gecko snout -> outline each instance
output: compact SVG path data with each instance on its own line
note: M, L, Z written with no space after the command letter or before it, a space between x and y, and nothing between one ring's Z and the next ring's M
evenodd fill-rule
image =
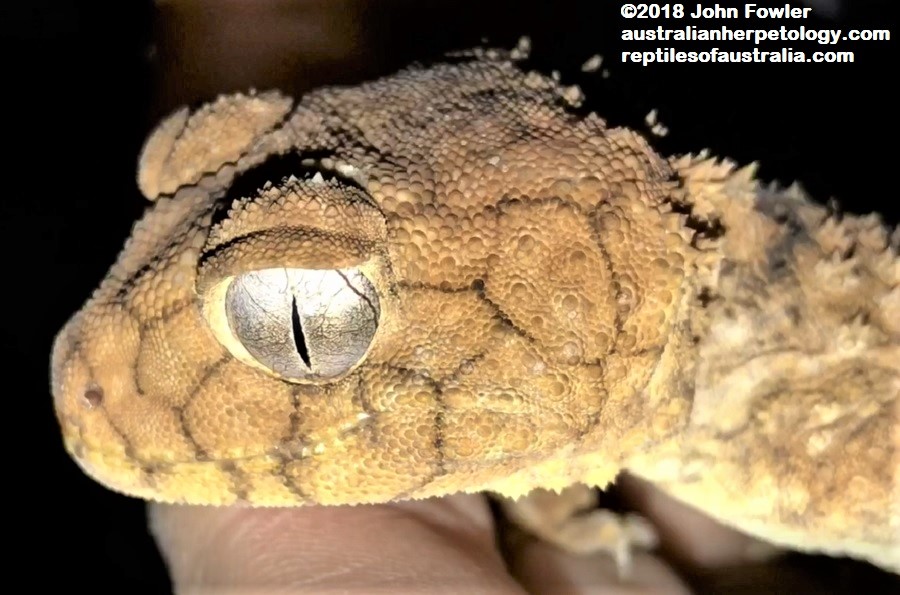
M167 449L177 439L180 420L160 400L142 394L137 384L137 364L141 339L141 330L134 318L120 307L92 302L69 321L55 339L51 364L51 389L56 415L60 424L66 448L81 468L100 482L130 493L146 484L146 470L169 458Z

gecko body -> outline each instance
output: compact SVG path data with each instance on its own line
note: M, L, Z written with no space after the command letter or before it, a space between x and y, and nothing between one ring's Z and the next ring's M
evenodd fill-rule
M151 500L197 504L277 506L372 503L482 490L518 498L537 488L560 490L574 484L606 487L624 468L730 525L786 547L856 556L900 572L898 485L900 394L900 240L875 217L838 216L792 189L765 188L752 170L700 154L663 158L638 134L569 108L576 95L547 76L524 72L506 53L490 51L350 87L321 89L295 101L276 92L228 95L194 111L181 109L161 123L146 142L139 164L138 185L153 205L135 228L118 260L91 299L59 333L52 357L52 392L66 447L86 473L113 489Z

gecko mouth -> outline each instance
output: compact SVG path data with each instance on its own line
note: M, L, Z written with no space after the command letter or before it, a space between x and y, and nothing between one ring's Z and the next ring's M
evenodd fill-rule
M246 488L240 487L245 478L237 467L258 467L284 471L285 456L262 453L238 458L207 460L166 460L150 461L137 458L132 454L91 445L81 437L78 430L64 424L62 435L66 449L82 471L108 489L126 495L159 502L207 505L227 505L249 503ZM263 503L270 506L294 506L313 503L312 499L301 492L285 477L284 484L289 487L283 500ZM302 456L294 456L291 461L301 460Z

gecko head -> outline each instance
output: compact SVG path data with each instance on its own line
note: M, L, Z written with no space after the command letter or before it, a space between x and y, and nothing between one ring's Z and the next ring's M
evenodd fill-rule
M629 131L609 131L598 117L574 118L562 110L552 80L541 83L500 65L487 77L478 65L441 74L411 70L395 84L326 91L299 106L290 125L278 127L291 105L277 96L225 97L191 115L184 109L162 124L146 143L137 180L144 193L157 202L141 221L102 286L55 340L51 387L67 448L86 472L111 488L148 499L203 504L246 502L261 505L364 503L490 489L515 497L536 486L564 488L601 464L616 472L622 447L649 438L645 403L662 401L642 396L664 382L672 361L659 366L682 297L685 237L664 201L671 187L667 166ZM219 186L247 174L278 150L320 142L337 146L346 163L331 157L318 161L331 179L270 177L246 192ZM421 126L407 116L410 83L429 89ZM486 85L506 92L470 93Z

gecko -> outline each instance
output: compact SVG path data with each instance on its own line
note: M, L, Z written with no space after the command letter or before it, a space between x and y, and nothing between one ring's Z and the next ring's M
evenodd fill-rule
M505 498L516 522L553 542L580 552L609 546L599 531L576 530L604 511L585 512L585 488L609 486L624 469L724 523L779 547L855 557L900 574L900 231L889 229L876 214L856 217L814 202L797 186L779 187L758 181L754 168L705 153L660 156L642 135L579 109L581 91L523 67L514 51L479 49L355 86L325 87L295 99L276 91L236 93L172 113L150 134L139 157L137 184L151 204L98 289L57 335L52 352L51 389L65 447L84 472L112 490L153 501L213 505L287 506L365 504L484 491ZM620 523L620 534L638 542L641 532Z

